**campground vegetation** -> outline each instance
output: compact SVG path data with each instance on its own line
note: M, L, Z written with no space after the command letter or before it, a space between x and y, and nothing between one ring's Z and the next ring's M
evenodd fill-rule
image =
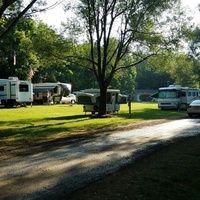
M187 116L186 111L176 112L178 111L165 111L159 110L156 103L132 103L132 114L130 119L128 111L128 106L125 104L121 105L121 108L118 114L114 114L112 117L99 119L100 118L91 118L90 114L86 113L86 115L83 111L82 105L72 105L74 106L60 104L51 106L47 105L28 107L22 107L10 109L0 108L1 115L0 116L0 123L1 127L0 132L0 145L7 144L11 144L14 142L33 142L36 140L51 139L59 137L67 137L73 134L83 134L87 133L90 134L101 131L108 131L117 129L121 128L125 130L139 124L145 123L155 123L159 120L167 120L174 119Z
M100 111L102 115L105 111L105 92L107 88L116 88L121 90L121 93L128 94L133 94L135 89L157 89L160 87L175 83L184 86L195 87L199 87L200 79L198 50L199 44L199 34L198 27L191 23L191 15L187 15L185 11L181 8L180 0L149 1L143 0L136 1L130 0L124 1L108 0L110 1L90 0L81 0L65 5L66 15L68 11L73 12L75 17L68 18L65 22L63 18L62 30L60 32L38 20L37 19L37 13L48 10L47 1L43 0L31 0L28 5L25 0L0 0L0 70L1 78L7 78L10 76L16 76L22 80L26 80L31 67L34 72L33 83L44 82L58 82L56 81L71 83L74 91L90 88L101 88ZM188 52L182 50L186 43L191 45ZM13 64L13 57L15 53L17 60L16 64ZM54 7L61 1L55 1Z
M23 0L0 0L0 78L7 78L11 76L16 76L25 81L31 66L34 72L33 83L44 82L63 82L72 83L73 90L99 87L104 89L108 87L120 89L122 93L131 94L137 89L157 89L168 84L176 84L193 87L200 87L200 59L199 55L200 35L199 27L191 23L191 15L187 15L180 7L180 0L134 0L80 0L78 4L66 5L65 9L76 11L77 16L63 22L63 26L61 32L36 19L37 13L45 11L48 0L30 0L28 4ZM186 111L162 111L157 108L157 103L132 103L132 114L130 119L127 105L122 105L118 114L114 114L111 118L93 118L84 113L81 105L55 105L51 106L47 105L28 107L22 107L11 109L0 108L0 146L24 143L29 143L39 140L45 140L66 137L76 134L90 134L122 128L126 129L144 123L155 123L161 120L169 120L187 116ZM169 151L164 151L138 163L132 168L127 168L121 173L116 171L114 179L110 175L94 188L89 198L86 191L77 194L79 198L86 199L123 199L132 198L134 193L137 199L199 199L199 136L192 141L187 141L181 144L170 147ZM118 35L112 34L115 22L117 22ZM12 64L14 53L16 53L16 65ZM182 51L185 44L189 44L187 51ZM60 1L55 0L55 5Z
M69 82L73 84L73 89L77 90L94 87L98 87L98 81L91 69L91 65L86 62L90 56L90 49L91 41L86 40L82 41L78 40L84 30L81 25L79 29L75 24L82 25L72 18L64 25L63 29L60 33L40 21L35 20L34 16L39 12L46 10L45 5L45 1L31 1L32 8L30 5L25 6L24 0L12 0L10 1L0 1L1 11L0 19L1 27L0 32L3 34L16 17L28 6L29 10L19 18L16 24L7 32L6 37L1 37L0 58L0 66L1 78L7 78L10 76L17 76L22 80L27 79L27 74L31 66L34 71L35 75L33 79L34 83L41 82L53 81ZM167 82L190 86L194 86L198 85L198 74L196 69L198 64L193 59L189 58L187 53L180 54L179 50L178 41L183 40L193 41L193 49L198 43L197 31L193 25L191 29L187 28L192 26L189 22L190 16L183 15L183 11L178 9L178 1L163 1L159 15L166 9L173 5L173 16L174 20L168 17L168 21L161 21L162 24L174 26L171 30L173 30L173 34L180 38L167 38L172 41L170 48L163 48L164 52L160 52L154 55L152 59L149 59L142 63L142 68L136 66L136 57L140 55L141 60L149 56L145 52L145 47L142 51L137 44L132 53L133 46L127 48L128 52L120 62L118 66L123 68L123 70L117 70L110 83L110 87L118 88L127 93L132 93L135 88L140 88L142 82L142 87L151 87L148 89L156 89L167 84ZM157 34L157 38L144 38L148 44L156 49L156 45L161 46ZM108 42L112 45L108 50L114 52L119 41L111 37ZM143 21L146 28L154 25L151 23L151 12L147 21ZM15 50L17 57L17 65L13 66L13 53ZM87 12L87 7L83 7L84 15L86 17ZM79 58L79 62L75 59L66 60L76 56ZM154 1L153 5L145 5L149 10L151 6L153 11ZM130 69L124 67L131 65L132 62L134 67ZM136 76L145 72L145 77L137 76L136 82ZM197 55L199 52L191 51L193 55ZM194 59L198 61L197 56L192 56ZM134 42L130 37L128 42ZM149 84L149 79L153 82L153 84ZM181 32L175 32L180 28ZM148 35L152 34L151 32L145 33ZM190 71L189 75L185 71ZM177 15L180 12L181 17ZM134 27L137 33L137 27ZM177 17L180 21L176 21ZM177 27L177 23L181 25ZM183 81L182 77L186 77ZM140 35L141 39L142 42L142 35ZM142 33L142 26L140 31ZM187 81L189 79L194 81Z

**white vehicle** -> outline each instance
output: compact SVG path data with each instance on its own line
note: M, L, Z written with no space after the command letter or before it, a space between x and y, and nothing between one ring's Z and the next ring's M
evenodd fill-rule
M176 110L182 109L186 109L189 104L194 100L199 98L200 92L200 90L197 88L182 87L179 85L170 85L169 87L165 87L159 88L158 93L158 107L162 109L178 109Z
M92 112L90 113L94 114L99 111L99 103L100 93L100 89L86 89L82 91L78 93L77 93L76 97L77 101L77 104L83 104L83 111L86 112ZM120 90L116 89L107 89L107 100L106 109L107 113L116 112L118 112L120 109L120 104L127 103L127 96L125 95L120 94Z
M67 83L62 83L58 82L56 83L41 83L33 84L34 99L34 103L37 104L49 103L50 104L56 103L60 103L62 99L63 98L68 96L71 92L71 84Z
M62 104L75 104L76 102L76 95L72 94L69 94L69 95L65 97L63 96L60 102Z
M15 105L25 103L32 103L33 99L33 86L31 82L31 81L20 80L16 77L10 77L7 79L0 79L0 103L6 107L12 107Z

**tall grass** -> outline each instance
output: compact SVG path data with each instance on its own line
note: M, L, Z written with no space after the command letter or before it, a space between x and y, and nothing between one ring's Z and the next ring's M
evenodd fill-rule
M105 130L114 127L124 124L131 124L142 121L147 120L162 119L186 116L186 112L184 111L179 112L175 111L163 111L158 109L156 103L132 103L131 108L131 118L129 115L129 111L128 106L124 104L122 105L118 114L114 114L112 118L104 118L100 119L90 117L90 113L84 113L83 110L82 105L53 105L51 106L47 105L28 107L22 107L10 109L0 108L0 143L8 142L39 139L41 138L58 137L78 133L85 131Z

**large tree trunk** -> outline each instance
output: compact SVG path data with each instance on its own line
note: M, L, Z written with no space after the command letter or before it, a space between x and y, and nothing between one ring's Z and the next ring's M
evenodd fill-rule
M106 101L107 87L103 86L105 87L100 87L100 95L99 110L99 116L101 116L107 113L106 110Z

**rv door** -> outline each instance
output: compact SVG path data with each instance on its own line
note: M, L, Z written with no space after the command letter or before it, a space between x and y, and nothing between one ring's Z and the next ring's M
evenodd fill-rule
M33 100L33 90L32 83L28 81L19 81L16 88L16 101L19 102L32 102Z

